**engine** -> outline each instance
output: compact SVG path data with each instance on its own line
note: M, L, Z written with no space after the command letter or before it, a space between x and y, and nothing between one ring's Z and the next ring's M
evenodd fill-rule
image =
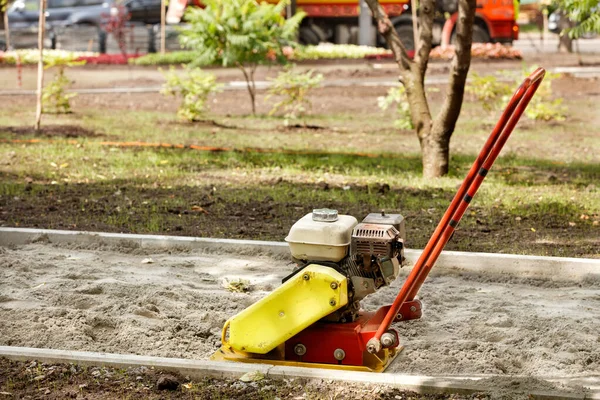
M389 284L395 280L404 261L405 221L401 214L371 213L359 223L353 216L339 215L336 210L324 209L317 209L302 218L293 225L286 240L289 244L293 260L299 265L288 277L284 278L284 282L310 264L317 264L331 267L346 276L349 282L349 301L347 306L326 317L326 320L344 322L352 321L357 318L360 307L359 301L380 288Z

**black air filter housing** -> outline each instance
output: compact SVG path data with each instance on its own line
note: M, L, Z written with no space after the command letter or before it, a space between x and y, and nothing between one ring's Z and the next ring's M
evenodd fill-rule
M367 224L390 225L394 226L398 230L400 238L406 239L406 234L405 221L404 217L400 214L387 214L384 212L379 213L371 213L366 216L362 222L362 223Z

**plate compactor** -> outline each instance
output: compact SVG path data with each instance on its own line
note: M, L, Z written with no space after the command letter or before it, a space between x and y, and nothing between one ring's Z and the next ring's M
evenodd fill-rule
M422 306L416 295L445 245L449 240L469 204L544 77L545 71L539 67L517 89L425 248L411 270L393 304L382 307L372 313L361 309L360 300L395 280L404 262L405 222L401 214L371 213L359 223L353 216L339 215L335 210L319 209L303 217L293 225L286 239L297 266L272 293L228 320L223 328L222 346L211 358L217 360L381 372L389 365L402 349L397 331L391 327L391 323L419 318L422 314Z

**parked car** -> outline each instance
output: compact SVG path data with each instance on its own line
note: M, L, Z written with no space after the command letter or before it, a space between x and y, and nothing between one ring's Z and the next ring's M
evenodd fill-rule
M116 3L112 0L49 0L46 12L46 23L49 28L60 26L82 25L101 26L103 20L109 16ZM10 29L36 28L39 20L39 0L17 0L9 9L8 14ZM161 15L161 0L128 0L123 4L130 14L130 21L148 24L155 24L160 23Z
M121 4L129 15L129 21L134 24L147 26L159 24L161 19L161 0L127 0L117 3L118 0L48 0L46 12L46 23L48 47L55 48L59 39L65 36L70 36L70 42L80 40L80 31L72 31L70 27L84 26L95 27L100 52L106 51L107 34L104 27L110 17L120 14L116 4ZM9 26L13 35L12 46L18 48L33 47L37 46L37 29L39 18L39 0L16 0L11 6L8 11ZM5 44L3 38L0 38L0 50L4 50ZM155 30L150 27L148 31L153 39ZM154 46L149 46L148 51L155 51Z
M100 26L102 16L108 14L112 5L112 0L48 0L48 5L46 11L46 23L49 28L57 26L82 25ZM9 25L11 29L20 29L24 28L37 27L39 16L39 0L17 0L10 8L8 12Z
M148 25L160 24L161 19L161 0L126 0L123 4L130 14L130 21L141 23Z

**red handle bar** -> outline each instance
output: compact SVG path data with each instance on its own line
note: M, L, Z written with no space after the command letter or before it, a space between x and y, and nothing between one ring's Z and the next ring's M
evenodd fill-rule
M367 344L367 350L372 353L378 352L381 348L381 337L389 328L400 308L405 301L413 300L465 212L468 206L500 152L539 86L544 78L545 72L544 68L538 68L526 78L513 95L477 158L423 251L414 266L393 303L374 336Z

